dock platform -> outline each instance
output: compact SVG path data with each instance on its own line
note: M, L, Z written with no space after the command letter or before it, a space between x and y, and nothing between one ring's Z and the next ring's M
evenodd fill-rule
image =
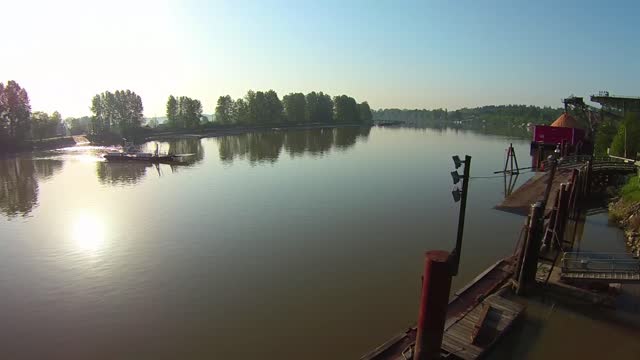
M498 294L493 294L486 298L445 330L442 345L442 349L447 357L469 360L481 358L512 325L523 313L525 306L521 304L503 297Z
M520 314L525 309L522 305L495 294L499 288L507 283L514 273L514 257L508 257L495 263L474 279L466 286L457 291L449 302L447 309L447 316L445 324L445 333L442 348L443 353L450 354L450 358L473 359L472 354L483 355ZM407 358L415 343L417 332L416 327L412 327L392 338L359 359L363 360L394 360ZM485 320L478 326L475 344L471 336L474 327L478 322L482 311L486 311ZM466 341L466 345L462 346L462 341Z
M530 205L541 199L542 199L547 185L549 174L545 172L537 173L530 179L504 199L504 201L495 207L495 209L526 216L530 210ZM556 193L559 188L561 183L565 183L570 181L573 168L559 168L554 177L550 197L547 203L546 213L552 208L555 203L555 199Z

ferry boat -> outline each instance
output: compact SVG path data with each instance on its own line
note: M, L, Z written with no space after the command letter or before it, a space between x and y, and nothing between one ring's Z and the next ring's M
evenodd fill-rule
M132 143L125 142L125 145L121 151L111 151L103 155L103 158L108 161L133 161L154 162L158 163L163 162L173 162L178 160L178 156L170 154L159 154L157 143L155 152L153 153L140 152Z

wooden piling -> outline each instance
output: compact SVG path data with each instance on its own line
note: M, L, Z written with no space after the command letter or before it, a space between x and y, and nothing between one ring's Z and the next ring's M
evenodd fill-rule
M550 166L548 179L547 182L543 198L543 205L546 205L547 201L548 201L552 186L553 186L553 180L555 176L557 165L557 160L551 155L548 159L549 166Z
M567 218L568 212L568 198L567 183L562 183L558 192L558 210L556 214L556 218L553 231L555 234L555 241L551 241L551 249L558 249L558 247L562 245L564 230Z
M521 262L520 271L516 293L519 295L525 295L528 290L535 282L535 277L536 273L542 237L542 224L544 208L544 204L539 201L531 206L530 215L530 219L525 244L524 251L521 257Z
M544 246L548 249L550 249L553 241L554 231L555 231L557 215L558 211L558 206L560 194L560 190L558 189L555 196L554 205L551 210L549 216L549 220L546 227L544 235L543 242Z

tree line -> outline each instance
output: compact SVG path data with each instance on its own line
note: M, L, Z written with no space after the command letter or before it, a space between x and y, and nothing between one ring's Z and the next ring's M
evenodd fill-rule
M185 96L181 96L177 98L170 94L166 107L167 125L172 128L195 128L199 126L203 120L206 121L206 117L202 116L202 105L199 100L190 98Z
M229 95L219 96L215 111L215 122L224 125L253 125L276 124L345 123L370 124L373 118L371 110L367 102L357 103L355 99L346 95L332 97L322 92L311 92L307 94L299 93L291 93L284 96L281 101L274 89L265 92L249 90L243 98L233 99Z
M54 111L51 115L44 112L32 112L28 92L15 81L11 80L5 84L0 82L0 152L7 151L14 151L24 149L29 149L28 142L31 140L41 140L66 134L60 112Z
M608 150L611 155L637 159L640 154L640 144L637 139L640 139L640 113L636 112L626 112L626 114L613 114L605 115L598 124L595 134L595 142L594 146L596 155L606 155Z
M0 147L10 149L18 145L26 140L30 137L31 127L31 108L27 91L14 81L8 81L6 85L0 82Z
M116 90L114 93L107 91L94 96L91 103L92 119L92 132L96 134L102 134L115 132L125 136L132 136L140 128L143 121L143 106L141 97L131 90Z
M476 121L485 123L518 124L517 125L530 123L539 124L548 124L555 120L562 112L562 108L543 107L523 105L501 105L497 106L491 105L473 108L464 108L453 111L449 111L441 108L432 110L422 109L381 109L373 112L374 120L383 121L401 121L413 125L424 125L435 122Z

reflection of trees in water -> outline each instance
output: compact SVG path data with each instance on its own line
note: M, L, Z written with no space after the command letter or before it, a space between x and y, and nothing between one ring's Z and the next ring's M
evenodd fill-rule
M273 162L277 161L284 142L285 135L281 132L265 132L263 133L250 133L232 136L226 136L218 139L219 151L219 156L222 161L227 163L231 162L235 159L243 159L247 158L251 163L261 162L266 161Z
M370 127L341 127L333 128L298 130L279 132L253 133L218 138L220 160L227 163L237 159L248 159L251 163L265 161L276 162L283 147L293 157L308 153L314 155L327 153L334 146L341 149L345 149L355 145L358 138L366 140L370 132Z
M281 132L271 132L267 133L258 133L248 134L249 153L249 162L253 163L267 161L272 163L276 162L280 154L280 152L284 142L284 134Z
M38 190L38 185L36 172L32 158L0 159L0 211L10 218L17 216L27 216L37 204Z
M147 167L151 167L152 163L140 162L96 162L96 172L100 183L110 185L126 185L135 184L141 180L145 176Z
M360 129L356 127L345 127L343 128L338 128L336 132L335 141L335 146L339 149L346 149L354 145L359 134Z
M248 151L247 140L247 134L242 135L232 136L225 136L218 139L219 150L219 154L220 158L223 162L228 163L232 162L236 158L244 158Z
M285 138L284 145L285 149L291 156L302 155L308 148L307 144L309 131L291 131L286 133Z
M371 127L360 127L357 136L365 141L368 139L371 129Z
M181 167L188 166L186 167L192 166L200 162L204 159L204 150L200 138L179 138L168 142L168 153L176 155L189 155L181 158L179 164L169 164L172 172L178 171Z
M335 132L340 129L314 129L306 132L307 138L307 151L314 155L319 154L323 154L329 151L334 144Z
M64 163L63 161L59 160L45 159L47 160L33 160L34 165L37 176L39 180L46 180L50 178L56 174L61 171Z
M192 156L186 157L183 160L186 164L191 165L201 161L204 157L204 150L200 138L180 138L168 142L168 153L177 155L192 154Z

